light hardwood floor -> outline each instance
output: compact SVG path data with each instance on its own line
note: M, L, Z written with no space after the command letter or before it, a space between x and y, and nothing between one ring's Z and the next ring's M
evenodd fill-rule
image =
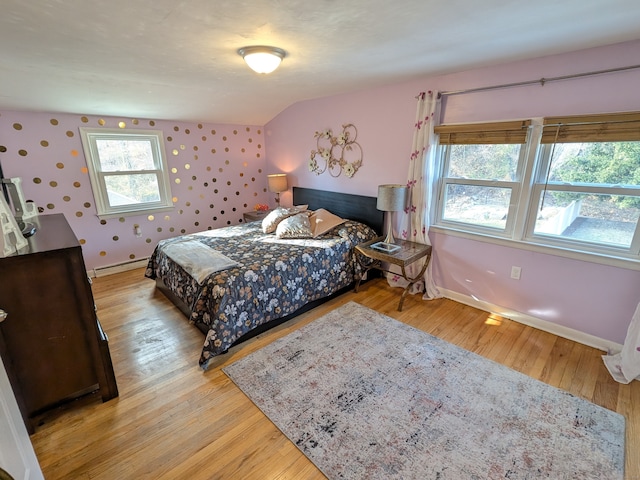
M100 320L108 335L120 396L104 404L94 397L88 397L42 417L41 424L31 438L46 479L319 479L324 477L314 466L244 395L221 371L221 367L236 360L348 301L357 302L533 377L625 415L627 421L626 444L626 480L640 480L640 382L622 386L611 379L601 359L602 352L446 299L423 301L417 296L406 298L403 312L396 312L400 292L379 279L363 284L359 294L349 292L218 357L206 373L200 370L197 361L204 337L154 286L154 282L144 279L142 268L93 280L93 289Z

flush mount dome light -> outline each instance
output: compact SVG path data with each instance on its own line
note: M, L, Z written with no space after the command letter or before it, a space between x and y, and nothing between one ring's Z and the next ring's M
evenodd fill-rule
M249 67L256 72L265 74L273 72L279 65L286 54L286 52L280 48L267 46L249 46L238 49L238 54L242 56Z

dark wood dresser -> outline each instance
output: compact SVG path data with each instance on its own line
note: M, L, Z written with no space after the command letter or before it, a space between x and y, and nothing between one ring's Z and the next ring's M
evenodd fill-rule
M38 231L28 239L29 248L17 255L0 258L0 308L8 315L0 324L0 352L29 434L35 432L34 417L48 410L92 392L98 392L104 402L118 396L118 391L109 351L107 338L98 321L90 284L79 243L63 214L38 216Z

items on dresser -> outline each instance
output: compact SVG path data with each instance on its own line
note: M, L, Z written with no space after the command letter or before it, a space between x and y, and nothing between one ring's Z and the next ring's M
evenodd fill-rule
M2 183L3 190L7 193L7 203L11 203L15 220L24 237L28 237L36 232L36 225L31 220L38 216L38 209L36 205L33 201L26 201L22 189L22 180L18 177L12 178L4 178L0 179Z
M22 234L21 230L18 225L9 206L5 200L4 196L0 194L0 257L5 257L16 254L27 246L27 242Z

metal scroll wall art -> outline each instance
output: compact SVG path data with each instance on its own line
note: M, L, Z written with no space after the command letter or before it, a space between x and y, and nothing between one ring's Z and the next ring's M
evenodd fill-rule
M357 134L357 128L352 124L346 124L342 126L342 132L334 136L332 130L328 129L320 132L316 132L314 137L317 139L317 148L311 151L309 163L309 170L318 175L328 171L332 177L339 177L343 172L349 178L353 176L362 165L362 147L356 142Z

